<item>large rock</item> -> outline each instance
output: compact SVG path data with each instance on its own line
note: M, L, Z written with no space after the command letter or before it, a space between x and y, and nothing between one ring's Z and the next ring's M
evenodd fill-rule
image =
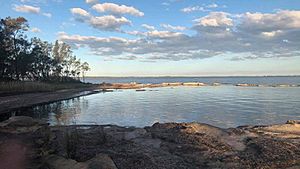
M46 156L45 163L45 167L49 168L50 169L87 169L87 164L83 163L78 163L77 161L70 159L66 159L60 156L55 155L51 155L47 157Z
M98 154L97 156L90 160L86 162L88 165L88 169L117 169L117 168L114 162L113 161L108 155L104 154Z
M50 169L117 169L117 168L113 161L108 155L104 154L98 154L97 156L85 162L78 162L72 159L67 159L63 157L55 155L51 155L45 158L45 166L43 167L46 167Z

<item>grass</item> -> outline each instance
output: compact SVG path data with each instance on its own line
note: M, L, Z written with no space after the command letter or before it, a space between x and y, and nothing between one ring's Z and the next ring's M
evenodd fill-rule
M11 82L0 82L0 95L18 94L23 93L43 92L48 92L66 89L73 89L89 87L94 86L91 84L81 83L77 82L67 83L55 83L35 82L26 82L15 81Z

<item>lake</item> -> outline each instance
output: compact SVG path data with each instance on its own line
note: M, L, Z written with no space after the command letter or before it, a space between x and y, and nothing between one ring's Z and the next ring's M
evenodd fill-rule
M142 127L151 125L156 122L202 122L221 127L235 127L241 125L255 125L266 124L283 123L289 120L300 120L300 87L238 87L231 85L223 85L221 86L187 87L170 87L146 89L146 91L139 92L135 90L116 90L113 92L100 93L73 99L25 109L15 114L18 115L27 115L32 117L46 120L52 125L89 124L114 124L124 126L135 126Z
M209 84L217 82L217 83L228 84L235 84L244 83L255 84L268 85L285 84L289 84L293 85L296 84L300 84L300 76L266 76L256 77L252 76L254 77L88 77L86 78L86 82L95 83L104 83L102 82L111 83L127 83L134 82L146 84L149 83L155 84L167 82L171 83L174 82L201 82Z

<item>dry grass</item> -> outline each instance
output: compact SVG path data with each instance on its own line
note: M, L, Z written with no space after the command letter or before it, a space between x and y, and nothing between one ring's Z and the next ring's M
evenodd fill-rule
M23 93L42 92L48 92L66 89L71 89L80 88L89 87L93 86L91 84L77 83L54 83L34 82L0 82L0 95L3 94L14 94Z

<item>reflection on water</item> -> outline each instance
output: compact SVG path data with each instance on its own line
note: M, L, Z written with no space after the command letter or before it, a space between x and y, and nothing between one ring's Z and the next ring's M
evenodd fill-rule
M125 126L137 126L141 127L151 125L156 122L190 122L194 121L207 123L222 127L235 127L240 125L253 124L251 125L278 123L282 123L290 119L300 119L300 88L296 87L279 88L265 87L246 87L220 86L216 87L208 86L206 87L189 87L159 88L155 90L148 89L143 92L137 92L134 90L125 90L106 93L100 93L69 100L22 110L16 113L18 115L27 115L41 119L45 119L52 125L87 124L115 124Z

